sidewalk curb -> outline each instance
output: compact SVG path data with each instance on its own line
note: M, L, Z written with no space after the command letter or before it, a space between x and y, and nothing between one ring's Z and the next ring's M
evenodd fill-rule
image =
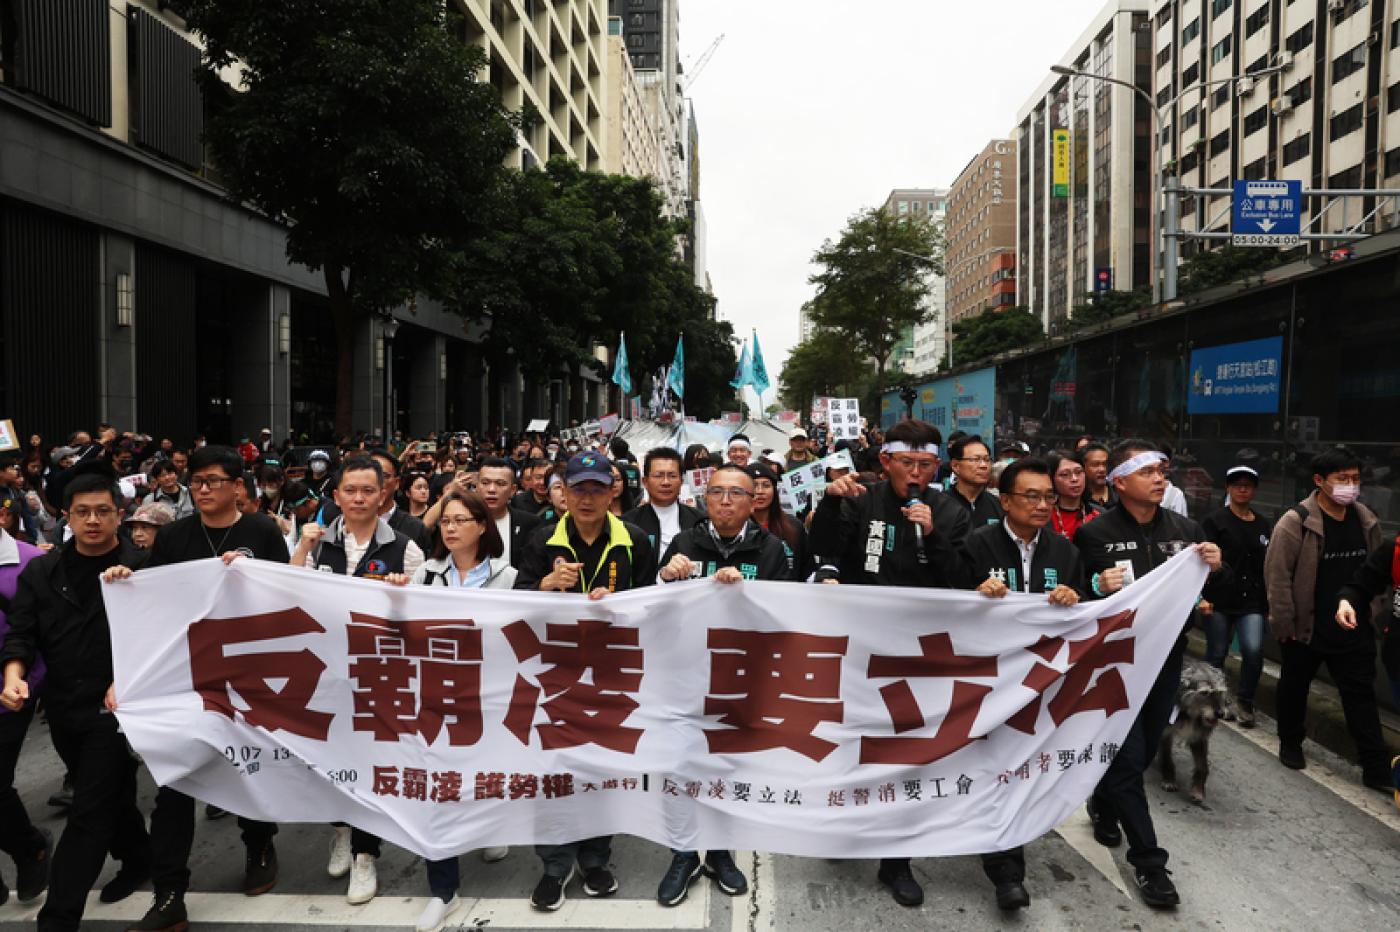
M1336 688L1319 677L1314 680L1309 694L1306 727L1307 737L1351 762L1356 764L1356 749L1346 725L1340 698ZM1255 707L1276 719L1276 695L1279 673L1278 664L1266 659L1255 698ZM1400 717L1383 707L1380 711L1382 734L1391 755L1400 755ZM1193 630L1188 633L1187 653L1198 659L1205 659L1206 641L1203 632ZM1233 685L1238 682L1240 663L1238 656L1233 653L1225 660L1225 668Z

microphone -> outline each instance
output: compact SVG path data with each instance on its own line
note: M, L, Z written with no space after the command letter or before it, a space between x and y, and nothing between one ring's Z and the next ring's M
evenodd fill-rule
M910 483L907 490L907 496L906 507L911 507L917 504L921 504L920 488L917 483ZM916 541L917 548L922 551L924 547L924 532L922 526L918 522L914 522Z

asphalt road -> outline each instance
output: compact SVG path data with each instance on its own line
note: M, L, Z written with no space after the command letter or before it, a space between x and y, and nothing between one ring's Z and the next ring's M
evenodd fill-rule
M614 848L614 868L622 887L613 899L589 900L573 885L564 909L550 915L531 911L527 898L538 876L538 862L529 850L515 849L505 861L485 865L474 853L462 857L464 906L449 929L689 929L722 932L822 932L826 930L983 929L1000 926L1041 930L1069 929L1400 930L1400 812L1388 798L1359 786L1357 768L1309 743L1309 769L1292 772L1278 764L1271 722L1252 732L1224 725L1212 744L1212 769L1205 805L1194 805L1181 793L1165 793L1150 772L1149 793L1158 830L1184 901L1176 911L1156 913L1138 901L1122 853L1097 846L1081 813L1027 848L1030 909L1009 917L998 912L977 858L915 860L915 874L925 886L926 902L917 910L897 906L875 879L875 863L736 853L752 884L746 896L727 898L702 878L682 905L669 910L654 903L656 887L670 853L646 841L619 837ZM240 931L303 928L366 930L412 929L427 892L422 863L402 850L387 848L379 866L380 897L364 907L344 902L345 882L325 876L328 827L284 825L277 840L282 875L273 893L255 899L241 896L242 848L234 818L205 823L201 814L192 864L195 887L188 900L195 929ZM57 835L64 823L44 802L62 777L44 725L34 725L16 781L31 814ZM142 891L120 904L100 906L94 893L84 929L119 930L146 910L151 896ZM0 929L32 928L37 904L21 908L13 899L0 909ZM0 857L0 869L13 887L13 864ZM149 809L154 792L147 777L142 802Z

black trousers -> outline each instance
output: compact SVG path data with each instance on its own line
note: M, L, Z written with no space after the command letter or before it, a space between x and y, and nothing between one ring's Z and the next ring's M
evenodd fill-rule
M1025 880L1025 865L1024 848L1019 846L1007 851L980 855L985 876L994 884L1013 882L1020 883Z
M157 793L155 808L151 817L151 843L154 854L152 873L153 887L160 892L174 892L182 895L188 890L190 881L189 860L193 844L195 825L195 802L193 798L168 787L160 787ZM259 852L270 842L277 831L276 825L238 817L244 844L250 852Z
M35 856L43 848L43 838L34 827L19 795L13 785L17 763L29 725L34 715L34 706L30 704L20 711L0 713L0 850L17 860Z
M88 894L100 873L109 851L126 865L149 863L151 853L144 821L136 802L136 759L132 756L114 715L95 709L89 712L67 712L60 718L49 715L54 745L73 779L73 799L65 828L53 856L47 901L38 916L38 929L44 932L79 929Z
M1384 775L1390 773L1389 758L1382 735L1378 705L1374 694L1375 654L1362 652L1322 653L1299 641L1288 641L1281 644L1282 657L1281 672L1277 690L1277 717L1279 738L1283 745L1299 745L1305 736L1305 720L1310 687L1321 665L1325 662L1340 695L1347 727L1356 745L1363 772L1369 775Z
M1126 860L1140 870L1166 867L1169 853L1158 845L1143 782L1143 775L1157 752L1161 737L1170 720L1179 688L1183 654L1186 643L1184 636L1174 645L1122 745L1095 789L1093 796L1095 806L1101 812L1116 819L1121 826L1128 843Z

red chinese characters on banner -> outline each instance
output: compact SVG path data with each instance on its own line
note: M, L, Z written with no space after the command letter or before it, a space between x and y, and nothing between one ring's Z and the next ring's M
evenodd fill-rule
M726 729L706 729L705 734L711 753L740 753L786 748L819 762L837 748L836 744L813 735L814 729L823 722L842 723L845 708L841 698L841 665L848 646L848 638L785 632L760 632L713 628L707 633L711 664L710 687L704 706L705 715L718 715Z
M474 745L482 736L483 726L480 699L482 632L469 620L391 620L354 612L347 628L350 677L355 686L353 729L372 734L375 741L396 741L401 734L418 734L431 745L445 727L450 746Z
M1042 638L1030 651L1045 662L1037 662L1022 683L1038 695L1007 722L1008 726L1027 734L1034 734L1044 694L1059 681L1060 685L1048 706L1052 721L1058 726L1071 716L1082 712L1101 711L1107 716L1129 709L1126 687L1121 674L1113 665L1133 663L1135 654L1135 638L1130 636L1109 640L1110 635L1131 629L1136 612L1127 611L1098 620L1096 633L1085 639L1067 642L1062 638ZM1067 643L1069 669L1063 672L1047 665L1055 661ZM1103 672L1094 681L1094 673Z
M272 731L281 730L312 739L325 741L334 715L308 707L327 665L306 647L295 651L244 651L234 654L226 653L228 647L310 634L323 634L326 630L301 608L241 617L201 620L190 625L187 634L193 688L201 695L204 709ZM237 694L248 707L242 711L234 705L231 694ZM272 688L271 681L283 681L280 689Z
M922 653L912 656L871 655L867 671L870 678L901 677L898 681L883 686L880 691L890 717L896 736L861 738L860 762L917 766L931 764L969 745L974 739L971 733L984 700L993 691L993 687L954 679L951 703L933 737L919 737L906 734L926 727L926 719L906 678L913 677L961 677L996 679L998 657L957 654L947 633L922 636L918 640Z
M643 730L623 724L639 704L633 694L640 689L643 672L643 657L637 628L618 627L601 620L546 624L546 639L542 643L532 627L522 619L504 627L503 632L520 663L537 658L549 667L539 675L537 684L517 674L504 726L524 744L528 745L532 726L537 730L543 749L554 750L591 744L626 753L634 752ZM534 727L537 708L544 711L547 721Z

